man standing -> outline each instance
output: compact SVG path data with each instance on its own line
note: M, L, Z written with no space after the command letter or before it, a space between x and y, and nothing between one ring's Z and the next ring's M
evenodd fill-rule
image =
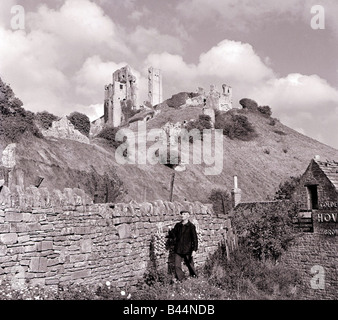
M174 248L175 258L175 271L177 279L181 282L184 278L184 274L182 270L182 261L183 259L189 270L190 276L197 277L197 273L196 272L194 266L193 258L198 248L198 240L195 225L189 221L189 211L182 211L180 212L182 219L182 221L176 224L172 232L174 238L175 244Z

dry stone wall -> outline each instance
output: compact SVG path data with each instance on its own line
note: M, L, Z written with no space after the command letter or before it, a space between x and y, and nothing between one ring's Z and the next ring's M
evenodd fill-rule
M98 284L103 281L110 281L118 286L135 285L152 262L165 271L170 269L171 250L167 245L165 236L169 228L179 221L179 211L186 208L192 212L191 219L196 225L200 242L198 252L195 260L197 266L203 264L210 253L214 251L222 239L226 239L230 248L236 244L229 220L224 217L217 217L212 211L210 206L199 203L182 202L184 203L159 201L139 204L135 202L127 204L93 204L91 199L81 189L67 189L50 192L46 189L30 187L23 191L19 188L11 190L3 186L0 195L0 279L9 279L13 286L26 284L35 285L66 285L72 283Z

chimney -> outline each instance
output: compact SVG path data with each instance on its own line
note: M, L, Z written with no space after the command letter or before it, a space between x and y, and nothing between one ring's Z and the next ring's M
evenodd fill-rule
M242 193L241 189L238 188L238 181L237 176L234 176L234 187L231 192L232 205L234 209L241 201L241 193Z

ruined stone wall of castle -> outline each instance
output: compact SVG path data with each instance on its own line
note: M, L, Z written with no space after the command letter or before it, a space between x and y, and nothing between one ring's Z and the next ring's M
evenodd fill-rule
M148 69L148 97L149 101L153 107L154 106L157 105L163 102L162 76L161 71L161 70L152 67Z
M160 269L168 270L173 253L167 248L165 236L168 232L168 226L172 227L180 220L179 211L186 208L192 212L191 218L198 230L199 248L195 261L197 266L201 266L210 253L214 252L222 239L226 239L230 249L235 246L236 240L229 221L225 216L219 217L213 213L210 206L199 203L158 201L150 203L108 204L93 204L91 199L80 189L56 190L50 193L47 189L30 187L23 191L19 188L13 190L3 187L0 194L0 279L7 279L15 286L26 284L57 285L66 285L72 283L97 284L102 281L110 281L118 286L133 285L141 278L151 262L150 258L152 254Z
M83 143L89 144L90 143L89 138L84 135L79 131L75 129L73 124L68 120L66 116L59 119L61 120L55 121L53 122L52 127L46 130L41 130L43 136L48 137L52 137L61 139L65 139L77 141Z

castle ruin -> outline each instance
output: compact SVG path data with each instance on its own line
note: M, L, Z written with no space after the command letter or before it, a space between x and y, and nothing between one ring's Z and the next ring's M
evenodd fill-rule
M128 65L124 67L115 71L112 78L113 82L110 84L105 86L104 116L104 123L116 127L120 126L124 122L124 118L122 110L122 104L130 101L133 107L136 105L136 101L137 97L136 77L132 73L130 68Z
M160 69L156 69L152 67L151 66L148 70L148 94L149 102L150 102L152 106L162 103L163 99L162 82L162 74Z

